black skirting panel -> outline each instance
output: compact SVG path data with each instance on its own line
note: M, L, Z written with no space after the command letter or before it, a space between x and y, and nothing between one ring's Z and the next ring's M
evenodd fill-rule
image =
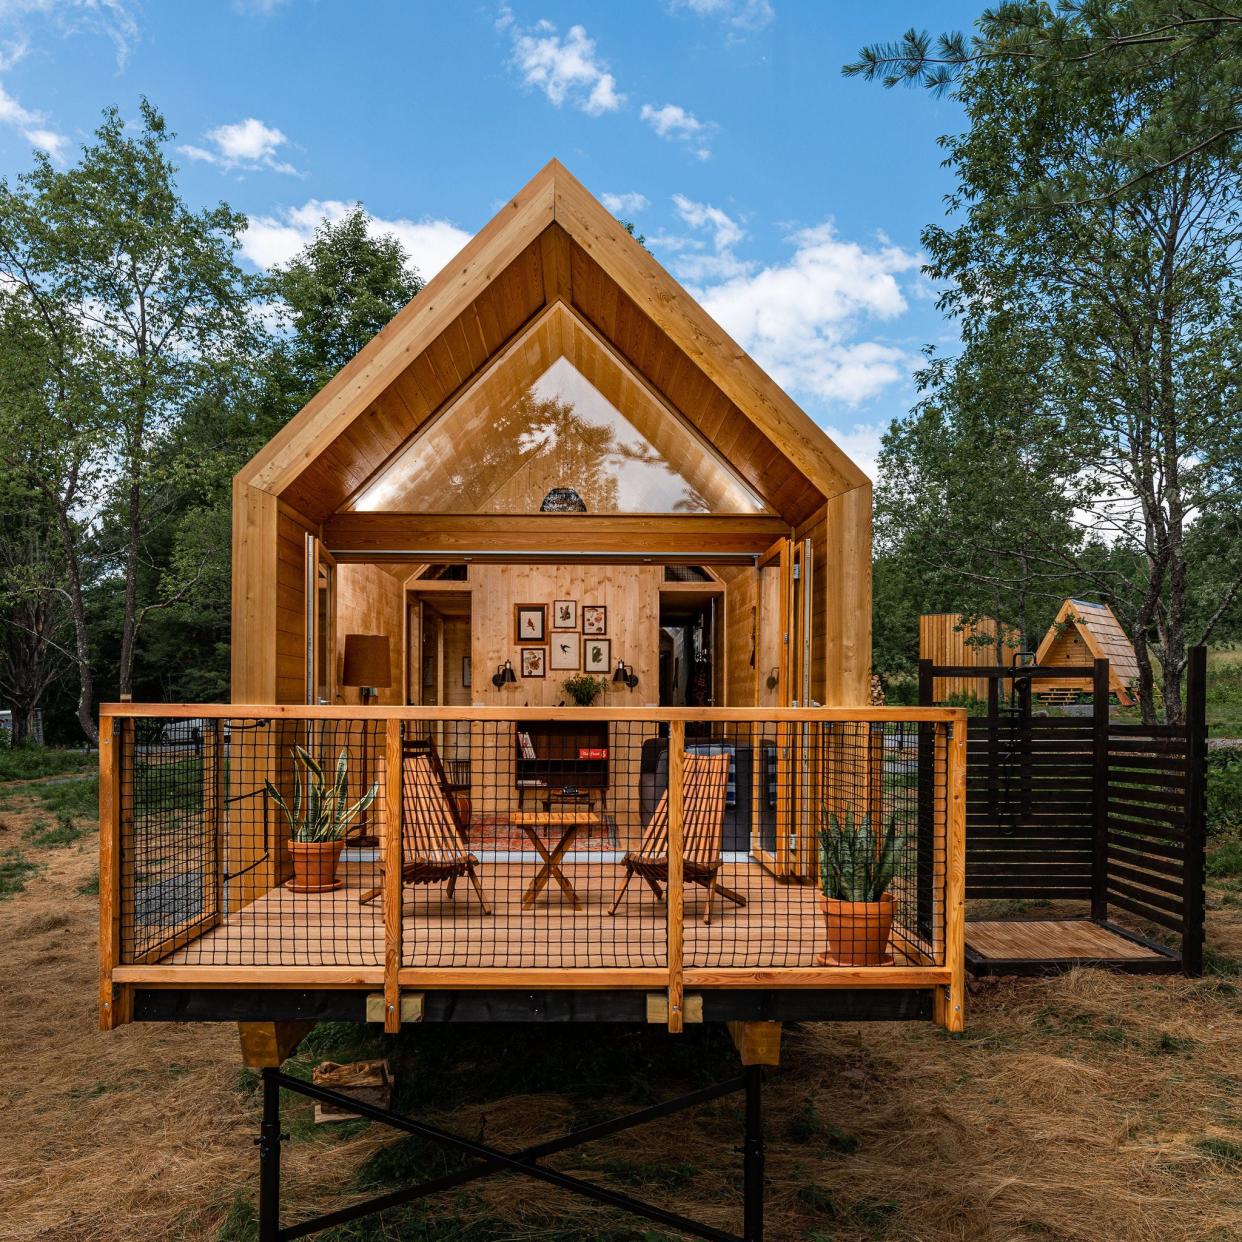
M133 1013L134 1021L365 1021L366 991L354 990L240 989L135 989ZM878 989L790 990L735 990L703 992L704 1021L856 1021L931 1020L932 996L930 989ZM647 1022L645 991L561 991L458 990L425 992L423 1022Z

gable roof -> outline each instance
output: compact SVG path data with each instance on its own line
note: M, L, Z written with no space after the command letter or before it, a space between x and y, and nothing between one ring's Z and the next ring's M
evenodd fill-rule
M1067 632L1079 634L1093 658L1110 660L1110 680L1120 697L1122 691L1138 678L1139 668L1133 645L1107 604L1070 598L1064 601L1055 619L1039 645L1035 663L1040 665L1055 659L1053 653L1059 639L1064 639Z
M588 191L553 159L238 473L238 481L275 494L311 520L323 520L342 507L397 451L470 387L493 359L557 301L570 308L662 402L733 466L759 497L791 524L802 522L831 497L869 484L866 475L758 366Z

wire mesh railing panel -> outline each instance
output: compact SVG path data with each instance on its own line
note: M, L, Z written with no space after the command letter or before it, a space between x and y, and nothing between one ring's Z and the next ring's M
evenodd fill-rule
M948 725L899 719L740 718L709 713L683 724L582 710L508 719L493 713L346 718L279 715L169 722L127 717L120 725L121 960L125 963L234 967L386 967L385 909L400 920L400 966L411 971L507 970L600 970L739 969L946 965L949 808ZM681 940L670 955L670 893L681 900Z
M654 724L593 718L585 710L567 721L453 720L407 723L403 858L403 963L408 967L593 969L665 966L667 962L666 910L657 896L659 863L638 891L618 896L627 852L639 849L651 824L668 810L659 804L650 757L659 730Z
M140 718L123 722L121 766L122 961L207 966L378 966L383 960L383 918L377 901L359 899L378 884L375 830L385 814L383 720L302 720L278 717L204 720L195 746L144 745L142 738L159 734L162 722Z

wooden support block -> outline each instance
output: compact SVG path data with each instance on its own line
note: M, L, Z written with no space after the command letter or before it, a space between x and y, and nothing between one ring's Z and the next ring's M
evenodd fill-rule
M399 999L399 1019L401 1023L422 1021L424 1012L424 994L420 992L402 992ZM388 1018L385 995L381 993L370 993L366 999L366 1018L367 1022L385 1023Z
M386 1058L342 1064L333 1062L323 1062L312 1069L312 1083L378 1108L387 1109L391 1107L393 1084L389 1063ZM354 1119L359 1114L334 1103L316 1102L314 1114L316 1125Z
M668 993L647 993L647 1022L657 1024L668 1024ZM703 998L701 993L692 993L684 995L682 1017L684 1023L703 1023Z
M760 1065L775 1066L780 1064L781 1023L768 1021L733 1021L726 1024L744 1066Z
M273 1022L238 1022L243 1062L249 1068L279 1068L316 1024L312 1021L277 1021Z

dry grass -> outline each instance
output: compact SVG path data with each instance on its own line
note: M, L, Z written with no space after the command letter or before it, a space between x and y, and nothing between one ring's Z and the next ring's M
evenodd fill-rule
M1242 1238L1242 978L1219 974L1203 980L1125 978L1084 971L1049 981L1000 981L973 995L967 1036L955 1041L925 1024L807 1025L787 1035L786 1065L769 1083L769 1233L772 1240L934 1239L1171 1242ZM95 1030L95 898L84 894L95 866L93 833L70 845L27 853L43 866L20 893L0 902L0 1239L251 1238L258 1101L240 1067L233 1027L134 1025L107 1036ZM406 1105L459 1131L514 1147L727 1070L731 1057L719 1031L696 1031L678 1041L652 1030L412 1030L386 1050L399 1061ZM559 1159L557 1164L732 1228L739 1222L738 1103L727 1101ZM416 1213L359 1227L348 1238L614 1239L662 1237L513 1178L501 1177ZM441 1154L358 1123L314 1129L306 1101L286 1110L293 1139L286 1151L288 1201L299 1212L340 1203L339 1192L444 1167ZM1208 936L1217 954L1242 959L1242 908L1235 885L1213 890ZM0 851L26 841L33 808L0 811ZM328 1031L302 1066L341 1039L359 1032Z

